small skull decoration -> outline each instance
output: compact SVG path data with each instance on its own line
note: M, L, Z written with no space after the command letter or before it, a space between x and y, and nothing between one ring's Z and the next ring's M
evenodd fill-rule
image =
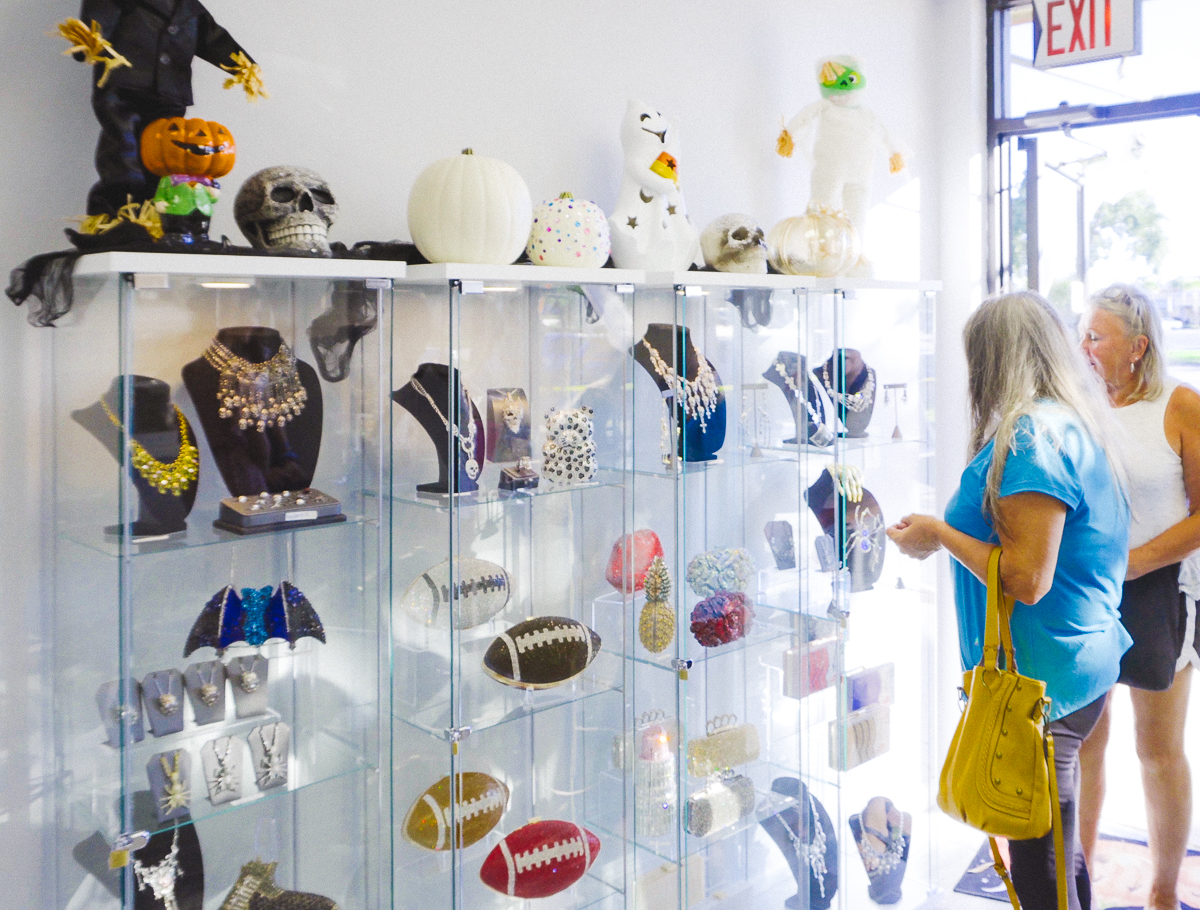
M239 227L254 248L270 251L306 251L327 255L331 252L326 232L336 219L338 205L325 180L313 171L300 167L281 165L259 170L242 184L234 203L234 217Z
M728 272L765 274L767 270L767 247L763 230L748 216L740 214L727 214L716 219L705 228L701 236L701 245L705 263L717 271Z

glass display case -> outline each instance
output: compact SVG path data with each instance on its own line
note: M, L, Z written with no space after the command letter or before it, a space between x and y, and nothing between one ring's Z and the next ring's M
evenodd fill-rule
M392 891L386 850L391 780L386 764L389 653L386 614L380 608L385 579L384 393L394 278L403 277L404 264L282 258L113 253L84 256L74 269L74 306L53 331L53 378L45 425L52 453L46 620L54 691L48 700L54 747L55 907L246 907L257 894L280 902L281 891L320 895L304 906L381 907Z
M629 442L631 526L661 543L668 594L651 572L625 614L633 708L622 757L633 791L634 907L713 906L862 907L874 902L916 906L936 887L929 819L936 791L931 712L934 656L934 578L927 565L903 559L886 541L886 524L932 505L932 292L936 286L688 272L649 277L635 292L633 314L633 416Z
M413 265L397 295L392 337L390 482L394 732L393 741L396 906L487 908L528 907L527 898L551 898L543 906L625 908L630 877L625 776L611 765L614 741L620 742L629 723L629 676L624 618L630 604L620 572L610 566L612 547L629 530L629 432L632 409L629 319L638 272L549 268Z

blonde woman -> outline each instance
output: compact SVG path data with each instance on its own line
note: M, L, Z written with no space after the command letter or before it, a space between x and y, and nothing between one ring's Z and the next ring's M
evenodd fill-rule
M1039 295L1026 292L986 300L969 319L964 331L972 428L970 461L942 519L910 514L887 531L902 553L922 559L944 547L953 558L960 652L964 668L981 659L988 557L998 543L1002 548L1000 573L1004 591L1018 601L1010 623L1020 672L1046 681L1056 750L1056 771L1064 832L1069 904L1073 910L1090 907L1090 883L1076 831L1077 750L1101 714L1107 691L1118 678L1120 658L1132 641L1120 623L1118 608L1126 568L1129 513L1118 477L1104 454L1112 420L1100 389L1053 309ZM1010 843L1011 875L1024 910L1052 910L1057 904L1053 835Z
M1081 347L1094 372L1103 380L1116 418L1126 431L1118 442L1128 476L1132 513L1129 562L1121 605L1122 621L1135 643L1122 659L1120 682L1128 685L1133 708L1136 748L1141 766L1153 876L1146 907L1177 910L1177 882L1191 823L1191 779L1184 748L1184 729L1196 644L1195 598L1200 594L1200 574L1190 556L1200 545L1200 394L1164 375L1161 329L1154 307L1144 294L1128 285L1114 285L1092 298L1081 322ZM1080 753L1081 766L1080 825L1083 847L1089 862L1094 850L1105 789L1104 755L1110 732L1110 713L1107 707Z

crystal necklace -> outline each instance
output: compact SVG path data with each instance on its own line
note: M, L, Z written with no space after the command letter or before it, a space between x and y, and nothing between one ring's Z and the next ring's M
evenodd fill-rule
M809 792L809 806L814 822L811 843L806 845L781 817L780 820L798 858L807 863L818 884L821 896L825 896L824 882L827 869L825 859L826 835L817 815L814 799ZM797 825L801 824L803 819L797 811Z
M706 430L707 420L715 411L718 401L718 391L714 371L706 358L697 351L697 375L694 381L677 375L675 370L666 363L656 349L643 337L640 342L647 350L655 373L674 391L678 398L682 399L687 417L699 420L701 431Z
M214 707L219 699L220 690L216 684L216 671L218 663L214 661L209 664L208 680L204 679L202 668L197 667L197 676L201 684L197 690L197 696L202 704L208 707Z
M416 378L412 377L409 382L417 392L428 402L447 430L453 433L467 459L464 465L464 469L467 475L472 481L478 477L480 471L479 464L475 457L477 432L475 423L468 408L468 431L465 437L457 424L452 426L447 418L442 412L433 398L423 387Z
M196 480L198 473L198 449L192 444L183 413L178 406L174 406L180 441L178 455L173 462L166 464L157 460L130 434L129 443L133 466L140 476L161 494L169 493L177 497ZM124 433L124 428L107 403L102 399L101 406L113 424Z
M774 369L781 377L791 392L795 395L797 400L803 401L813 423L821 425L822 421L809 400L807 394L802 394L797 383L791 374L782 362L777 360L774 364Z
M875 385L875 373L872 368L864 366L867 375L863 387L856 393L843 393L835 391L829 377L828 364L823 364L821 368L822 383L832 399L837 403L842 404L851 411L858 413L863 411L874 399Z
M219 415L223 418L237 418L239 428L243 430L254 428L260 433L273 426L280 427L300 414L307 399L307 393L300 382L294 356L288 346L281 342L277 353L265 362L252 363L238 356L215 338L204 352L204 359L219 373L219 388L216 396L219 404Z
M168 671L166 688L164 689L162 682L162 674L152 674L147 677L147 682L152 684L157 694L154 698L154 702L159 712L164 716L169 717L178 712L180 708L179 699L171 690L172 679Z
M143 865L135 857L132 864L137 880L139 890L150 889L155 900L161 902L166 910L179 910L175 895L175 880L183 875L177 862L178 852L178 836L179 830L177 826L174 831L171 850L163 860L152 866Z
M235 792L237 788L237 782L234 769L230 760L230 753L235 739L231 736L226 738L223 752L218 751L218 744L221 740L214 740L212 744L213 754L217 762L217 766L213 774L213 795L217 796L224 792Z
M279 751L278 737L280 724L276 723L270 726L272 730L270 743L268 744L266 733L266 725L258 728L259 738L264 750L261 768L265 784L269 785L272 780L286 779L286 766L284 760Z

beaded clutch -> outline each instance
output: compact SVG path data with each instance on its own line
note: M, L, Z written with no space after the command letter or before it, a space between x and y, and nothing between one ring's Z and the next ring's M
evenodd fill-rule
M689 797L687 804L686 828L689 834L698 837L704 837L735 824L740 820L753 813L755 806L755 793L751 779L742 775L734 775L723 779L713 780L702 790Z
M695 777L706 777L741 764L757 760L760 754L759 736L756 727L751 723L738 724L735 715L722 715L708 722L708 734L704 737L689 741L687 745L687 762L689 774Z

